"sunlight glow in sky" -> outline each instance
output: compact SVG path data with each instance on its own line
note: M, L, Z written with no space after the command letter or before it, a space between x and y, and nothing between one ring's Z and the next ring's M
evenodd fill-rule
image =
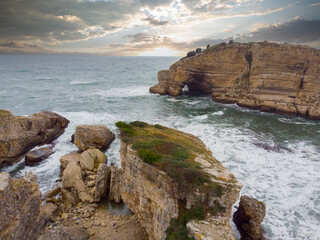
M238 42L259 41L270 41L282 43L301 44L309 45L320 49L320 0L176 0L89 0L52 0L48 1L40 0L21 0L17 1L7 0L0 0L0 54L84 53L104 55L174 56L182 56L198 47L204 47L208 44L212 45L223 41L227 42L231 39Z

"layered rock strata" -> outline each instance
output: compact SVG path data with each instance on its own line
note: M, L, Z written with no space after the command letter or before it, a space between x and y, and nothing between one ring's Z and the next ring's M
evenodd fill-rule
M196 239L234 239L233 233L228 224L231 217L232 206L237 200L239 196L239 192L242 186L237 180L232 173L227 170L220 162L213 158L211 153L199 139L195 136L172 129L163 127L158 125L155 126L149 125L142 127L122 126L126 130L121 132L120 136L121 140L121 146L120 151L122 168L121 187L121 197L125 204L139 217L141 224L146 230L149 235L150 239L162 240L166 238L166 231L172 219L180 218L182 215L182 211L186 211L200 204L202 208L210 209L210 212L205 212L205 217L202 221L196 220L189 221L187 225L190 234ZM141 154L147 151L144 147L142 152L136 148L149 146L155 144L153 148L166 154L173 154L172 156L185 158L189 157L195 162L196 170L185 169L181 170L178 166L171 169L174 172L169 172L170 169L165 170L165 158L171 158L167 155L163 156L163 162L160 161L156 164L147 163ZM179 177L186 178L194 178L195 182L199 180L198 186L194 184L186 185L182 185L182 181L190 181L187 179L179 179L174 178L175 172L179 174L179 171L186 171ZM210 178L207 183L201 183L201 180L193 175L200 173L199 170ZM147 154L151 159L155 160L155 152ZM129 136L137 136L141 137L143 134L146 138L138 141L135 137ZM189 148L187 155L184 151ZM127 129L132 129L133 133ZM182 144L187 145L177 145L177 143ZM185 166L189 166L187 162Z
M0 110L0 167L1 167L7 164L12 164L22 159L30 150L36 146L50 143L64 133L64 129L68 126L69 121L65 118L53 112L40 112L27 117L23 116L14 116L11 112L4 110Z
M150 93L157 93L165 95L177 96L182 94L182 89L186 86L192 91L198 91L204 93L211 94L214 101L229 103L236 103L241 106L254 109L259 109L263 111L289 114L294 115L305 116L314 119L320 119L320 51L306 46L296 46L285 44L279 44L263 42L261 43L242 43L220 44L211 47L196 56L182 59L170 67L169 71L160 71L158 74L158 84L150 89Z

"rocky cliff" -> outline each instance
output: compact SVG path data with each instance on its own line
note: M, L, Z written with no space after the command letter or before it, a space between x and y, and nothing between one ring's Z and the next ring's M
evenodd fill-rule
M50 216L56 209L52 204L45 204L41 206L41 195L36 182L37 177L31 173L27 173L25 177L20 179L15 179L10 177L9 173L0 173L0 239L13 240L36 239L36 236L43 231L43 227Z
M177 96L182 94L182 89L187 85L190 91L196 91L211 94L214 101L229 103L236 103L241 106L270 112L285 113L289 114L309 117L315 119L320 119L320 51L306 46L296 46L285 44L280 45L274 43L263 42L259 43L239 43L221 44L210 47L201 53L194 56L182 59L170 67L169 71L164 70L158 73L158 84L150 89L150 93L157 93L166 95Z
M128 124L119 121L117 125L120 130L121 146L120 150L122 167L121 186L121 198L132 211L139 216L141 224L146 230L151 239L161 240L167 237L174 239L178 236L189 240L188 233L196 239L234 239L232 231L228 224L231 217L232 206L239 197L239 192L242 186L233 175L220 162L213 158L211 153L199 139L192 135L158 125L153 126L142 122L135 122Z
M42 112L34 114L30 116L14 116L10 111L2 110L0 108L0 167L6 164L12 164L23 158L30 150L36 146L50 143L64 133L64 129L68 126L69 121L65 118L53 112Z

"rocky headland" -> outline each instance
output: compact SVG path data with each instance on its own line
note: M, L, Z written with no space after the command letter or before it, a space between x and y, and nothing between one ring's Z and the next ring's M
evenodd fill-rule
M238 43L230 42L229 44L223 43L210 47L200 53L193 56L184 58L172 65L169 70L163 70L158 73L158 84L150 89L150 93L158 93L163 95L180 96L184 87L187 85L190 91L197 91L202 93L211 94L213 100L218 102L229 103L236 103L241 106L253 109L258 109L263 111L288 114L308 117L314 119L320 119L320 51L316 49L306 46L297 46L286 44L280 44L264 42L250 43Z
M116 136L107 127L100 125L82 125L77 127L73 139L79 150L67 154L61 157L61 183L43 196L39 190L35 175L28 173L24 178L14 179L7 173L0 173L0 239L15 240L25 239L54 240L65 239L72 240L85 239L100 240L104 239L131 240L151 239L156 240L173 239L198 240L235 239L229 224L232 214L232 206L238 199L242 185L229 170L213 157L202 141L193 135L159 125L153 125L138 121L130 123L118 122L120 143L121 169L108 163L107 155L102 151L106 151ZM264 215L260 214L258 218L250 215L250 220L245 214L255 211L255 204L242 204L237 217L239 224L245 228L241 233L244 237L248 229L261 233L260 224ZM109 213L107 207L110 202L128 207L128 214L117 216ZM50 113L45 120L51 123L46 128L57 126L64 128L59 120L47 120L56 114ZM256 220L252 226L251 218ZM32 128L25 130L33 132ZM13 139L7 134L7 139Z

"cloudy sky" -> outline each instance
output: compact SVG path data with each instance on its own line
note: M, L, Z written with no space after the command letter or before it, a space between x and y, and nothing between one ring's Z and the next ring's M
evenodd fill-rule
M184 55L187 51L210 44L214 44L231 39L242 42L255 41L268 41L309 45L320 49L320 0L0 0L0 54L49 53L82 53L108 55L144 55L148 56L161 55Z

